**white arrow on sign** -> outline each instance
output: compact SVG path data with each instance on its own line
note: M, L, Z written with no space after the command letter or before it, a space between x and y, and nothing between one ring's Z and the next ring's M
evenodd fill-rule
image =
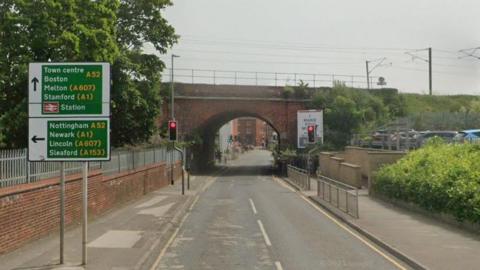
M39 103L41 102L42 84L41 69L41 65L33 63L32 62L29 66L29 92L28 90L29 96L29 103Z

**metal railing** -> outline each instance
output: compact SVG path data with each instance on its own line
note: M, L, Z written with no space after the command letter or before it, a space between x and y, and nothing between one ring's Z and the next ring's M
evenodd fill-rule
M351 87L366 88L367 84L366 76L362 75L329 74L299 73L269 72L219 70L197 69L190 69L176 68L173 70L174 76L174 81L177 82L196 84L211 84L216 85L220 84L227 85L251 85L274 86L283 86L287 85L296 86L302 81L309 84L309 87L315 88L324 86L329 87L333 86L334 82L340 81ZM168 68L163 72L163 77L171 82L172 74L172 69ZM371 83L370 83L372 89L375 84L374 81L379 77L370 77Z
M337 208L342 211L351 216L355 218L359 218L358 190L357 188L334 180L324 176L320 176L314 179L317 181L317 198L322 200Z
M29 162L27 159L27 149L13 149L11 150L0 150L0 188L35 182L44 179L56 177L60 176L60 172L61 162ZM163 147L154 147L137 150L113 150L111 153L111 160L100 162L89 162L89 170L102 170L103 174L108 175L139 168L163 161L169 164L181 159L179 153L175 151L170 151ZM82 167L82 162L65 162L66 175L81 173Z
M310 178L307 171L303 169L295 167L291 165L287 165L287 176L290 181L291 181L300 188L304 190L309 190L310 188Z

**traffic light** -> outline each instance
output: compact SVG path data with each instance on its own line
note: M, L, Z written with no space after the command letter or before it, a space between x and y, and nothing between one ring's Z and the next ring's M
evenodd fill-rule
M313 125L309 125L307 128L308 138L308 142L310 143L314 143L315 141L315 127Z
M169 140L172 141L176 141L177 139L177 122L175 120L171 120L168 122L169 136Z

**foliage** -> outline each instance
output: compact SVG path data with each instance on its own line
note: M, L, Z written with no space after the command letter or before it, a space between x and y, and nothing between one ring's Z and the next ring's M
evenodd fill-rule
M394 164L383 167L377 172L373 186L373 191L392 198L414 203L429 211L451 214L459 220L468 220L472 222L480 223L480 162L480 145L472 144L444 144L441 139L436 140L430 140L425 147L412 152Z
M112 64L112 144L118 146L127 143L136 143L145 141L154 132L155 120L159 112L160 71L165 67L158 56L144 54L141 49L144 43L150 43L161 53L165 53L166 49L176 41L174 30L161 16L161 10L166 6L171 4L169 0L155 1L111 0L94 1L74 0L55 0L39 1L8 0L0 2L0 133L1 145L8 147L24 147L27 142L27 84L28 62L81 62L104 61Z
M313 97L312 108L320 109L324 109L324 123L325 143L331 148L339 149L347 144L350 139L352 134L364 129L387 122L388 120L400 115L403 113L402 104L397 94L377 94L362 90L354 89L346 87L344 83L336 82L331 90L326 90L319 92Z
M435 96L415 94L400 94L405 101L406 107L406 114L410 115L425 112L480 112L480 97L478 96L463 95L441 96Z
M306 98L308 95L308 90L309 84L304 82L303 80L300 80L300 82L298 86L294 87L294 96L297 98Z
M294 88L290 86L288 86L288 85L284 87L282 94L285 99L290 98L294 93Z

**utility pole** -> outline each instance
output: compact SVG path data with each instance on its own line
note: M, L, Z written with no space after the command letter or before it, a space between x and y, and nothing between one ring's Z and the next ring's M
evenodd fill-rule
M432 49L430 46L428 49L429 58L428 60L429 66L429 95L432 95Z
M173 120L175 119L174 114L174 58L179 57L178 55L172 54L171 57L171 84L170 82L171 90L171 120Z
M369 62L367 59L366 64L366 71L367 85L367 89L370 89L370 82L369 73L370 75L369 68Z
M370 61L367 60L366 62L366 66L367 84L367 88L370 89L370 76L371 72L377 68L378 67L389 65L391 65L391 63L383 65L381 64L388 58L384 57L382 58ZM369 68L369 63L371 62L378 62L377 64L370 69Z
M429 71L429 95L431 95L433 94L432 89L432 49L430 46L429 48L416 50L405 52L407 54L411 56L413 61L416 59L418 59L427 63L428 63ZM428 52L428 59L426 59L415 54L421 51L425 51L426 49Z
M180 56L173 54L171 56L171 84L170 82L171 90L171 96L170 100L171 112L171 120L173 121L175 120L174 109L174 58ZM175 143L173 140L172 145L172 150L170 155L171 159L170 169L171 183L173 186L174 182L174 157Z
M175 150L179 152L181 155L181 159L182 161L181 166L182 172L181 170L182 182L182 195L186 194L185 193L184 173L185 169L185 156L182 150L179 148L175 146L175 141L176 140L172 141L172 152L171 157L172 155L171 164L171 184L174 184L174 161L173 154ZM174 58L179 57L181 57L172 53L171 58L171 111L171 120L175 122L174 105Z

